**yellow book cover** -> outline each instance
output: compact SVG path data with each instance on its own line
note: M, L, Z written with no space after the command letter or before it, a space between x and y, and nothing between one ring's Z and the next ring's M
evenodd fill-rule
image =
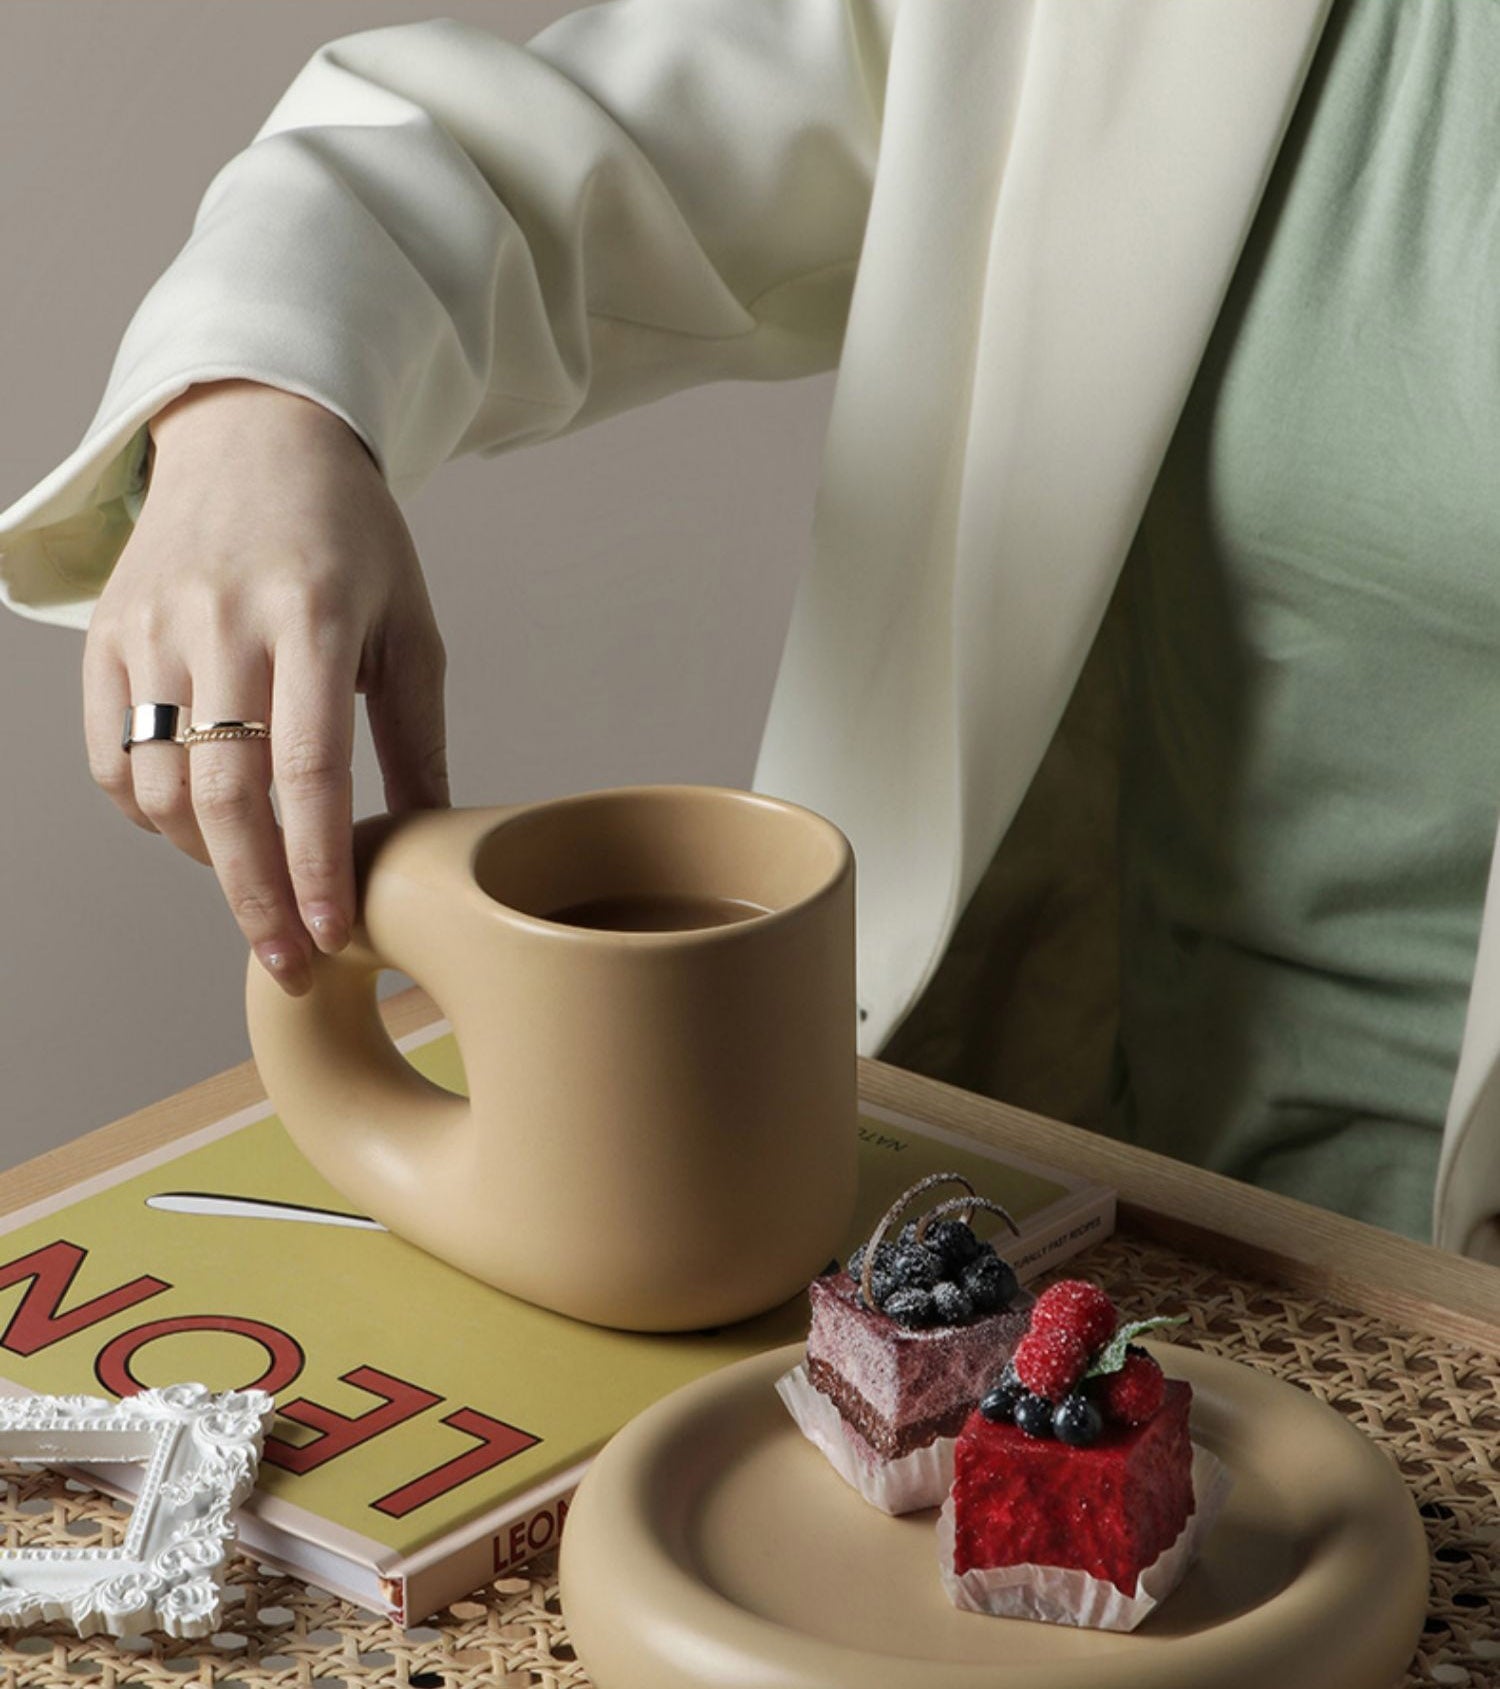
M585 1325L512 1298L427 1255L358 1213L303 1159L275 1115L264 1108L223 1120L0 1221L0 1391L112 1395L193 1378L216 1390L258 1387L275 1395L278 1415L239 1532L248 1550L408 1625L552 1544L581 1467L625 1421L676 1387L728 1362L798 1339L807 1330L805 1297L737 1327L691 1335L634 1335ZM1017 1216L1023 1236L1000 1247L1024 1279L1110 1231L1113 1195L1102 1187L1002 1159L953 1134L862 1104L860 1205L844 1252L868 1233L895 1195L928 1172L955 1169ZM436 1083L463 1090L455 1042L441 1025L402 1041L411 1062ZM125 1496L134 1488L126 1468L81 1474Z

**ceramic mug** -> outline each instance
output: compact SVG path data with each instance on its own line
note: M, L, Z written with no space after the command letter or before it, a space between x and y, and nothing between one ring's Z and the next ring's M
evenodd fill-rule
M357 919L351 944L335 957L314 953L311 992L291 999L251 960L246 991L250 1037L263 1083L288 1131L315 1168L350 1200L412 1243L504 1291L588 1321L640 1331L717 1326L761 1312L797 1293L837 1250L854 1207L857 1135L853 856L846 838L828 821L786 802L729 788L656 786L610 790L511 808L431 811L356 826ZM392 1045L377 1011L376 980L389 967L423 985L452 1025L470 1093L463 1099L420 1077Z

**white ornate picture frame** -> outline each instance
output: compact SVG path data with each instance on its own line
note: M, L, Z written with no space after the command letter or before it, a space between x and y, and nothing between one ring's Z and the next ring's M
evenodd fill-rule
M202 1384L186 1383L143 1391L118 1401L85 1396L0 1397L0 1458L19 1464L82 1466L103 1462L142 1461L144 1470L124 1542L117 1548L0 1548L0 1629L57 1619L71 1623L79 1634L133 1635L156 1627L175 1637L198 1637L220 1627L224 1572L234 1533L232 1511L253 1487L265 1436L275 1415L273 1397L257 1390L212 1394Z

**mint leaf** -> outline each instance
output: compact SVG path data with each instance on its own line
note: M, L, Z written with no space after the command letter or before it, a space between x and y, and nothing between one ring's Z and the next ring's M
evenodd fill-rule
M1127 1346L1144 1332L1157 1328L1185 1323L1187 1315L1159 1316L1130 1323L1119 1328L1109 1342L1101 1348L1084 1375L1089 1378L1119 1372L1125 1363Z

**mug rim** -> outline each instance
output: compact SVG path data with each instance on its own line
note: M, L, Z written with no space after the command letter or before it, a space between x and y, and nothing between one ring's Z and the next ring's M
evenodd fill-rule
M515 805L475 840L467 855L469 888L496 916L536 934L573 942L654 948L734 942L786 923L832 895L853 871L855 859L851 843L842 830L828 818L791 800L738 787L684 782L613 786ZM552 919L521 908L487 891L478 878L479 857L499 833L543 811L556 812L611 799L685 797L690 801L729 802L784 814L814 825L832 849L830 868L803 894L784 906L715 926L637 930L582 926Z

